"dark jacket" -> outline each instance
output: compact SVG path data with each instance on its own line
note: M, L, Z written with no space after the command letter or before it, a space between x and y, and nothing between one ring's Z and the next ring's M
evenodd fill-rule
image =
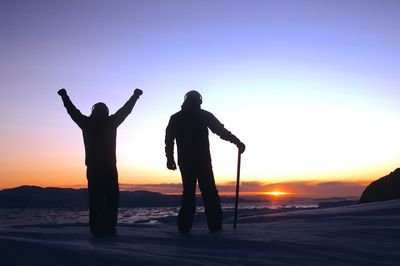
M178 163L180 166L190 164L211 164L211 158L209 148L208 129L220 136L221 139L229 141L235 144L240 143L239 139L229 131L225 129L223 124L210 112L200 109L183 109L172 116L166 129L165 142L165 152L168 160L173 160L174 156L174 142L176 139L178 154Z
M137 97L133 96L113 115L101 118L89 117L82 114L74 105L68 96L62 96L63 103L72 119L82 130L84 140L86 157L85 158L85 163L87 166L100 167L105 167L114 166L116 163L116 142L117 128L131 112L136 102Z

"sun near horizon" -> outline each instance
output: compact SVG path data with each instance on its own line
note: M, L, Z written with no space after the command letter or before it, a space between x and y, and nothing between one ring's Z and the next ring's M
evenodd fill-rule
M292 194L287 192L281 191L266 191L268 192L264 192L261 194L267 195L279 197L282 196L286 196L290 194Z

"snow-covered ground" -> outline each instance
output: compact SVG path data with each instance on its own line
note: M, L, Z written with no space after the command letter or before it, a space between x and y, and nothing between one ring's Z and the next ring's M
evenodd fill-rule
M242 211L237 230L233 230L228 218L221 233L209 233L203 222L197 223L190 234L184 235L179 233L171 219L155 224L123 224L118 226L118 235L107 238L92 238L86 224L78 223L1 226L0 231L0 266L15 265L225 265L364 265L400 265L400 200L324 209L300 210L265 215L254 210L250 212Z

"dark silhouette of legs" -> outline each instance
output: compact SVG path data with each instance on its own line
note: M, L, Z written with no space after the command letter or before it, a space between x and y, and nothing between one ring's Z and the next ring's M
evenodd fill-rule
M216 187L213 172L211 166L203 168L202 169L201 173L198 179L200 191L201 191L205 209L205 213L207 217L208 226L211 232L212 231L222 230L222 218L223 214L217 188Z
M102 232L103 225L102 224L102 215L103 199L102 195L104 194L102 190L103 186L99 185L98 182L93 181L89 180L88 184L89 202L89 221L91 233L96 236L101 234Z
M196 194L195 196L196 188L196 177L192 169L187 169L181 168L182 179L183 187L182 201L180 210L178 216L178 229L182 232L188 232L192 229L193 218L196 211Z
M89 223L92 234L96 236L115 233L115 227L117 222L119 198L118 175L117 171L115 167L105 168L88 167L87 174L88 180L89 202Z
M117 223L118 216L119 194L119 190L118 181L117 177L113 177L109 186L106 187L104 201L104 208L103 212L104 220L104 227L105 233L110 234L116 233L115 232L115 227Z
M222 227L222 210L217 188L216 187L212 167L208 164L207 166L195 167L180 167L182 176L183 188L182 203L178 218L178 229L182 232L189 232L192 227L193 219L196 209L196 184L198 179L200 191L201 191L208 223L209 231L219 231Z

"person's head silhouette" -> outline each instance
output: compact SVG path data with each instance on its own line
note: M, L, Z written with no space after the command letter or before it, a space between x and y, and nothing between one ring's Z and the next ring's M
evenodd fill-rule
M101 118L108 117L109 115L109 110L105 103L101 102L97 102L99 103L94 104L92 108L92 112L90 116L94 118Z
M185 109L200 109L200 107L202 103L202 98L201 94L198 91L192 90L188 92L187 92L184 98L184 103L183 101L182 108Z

